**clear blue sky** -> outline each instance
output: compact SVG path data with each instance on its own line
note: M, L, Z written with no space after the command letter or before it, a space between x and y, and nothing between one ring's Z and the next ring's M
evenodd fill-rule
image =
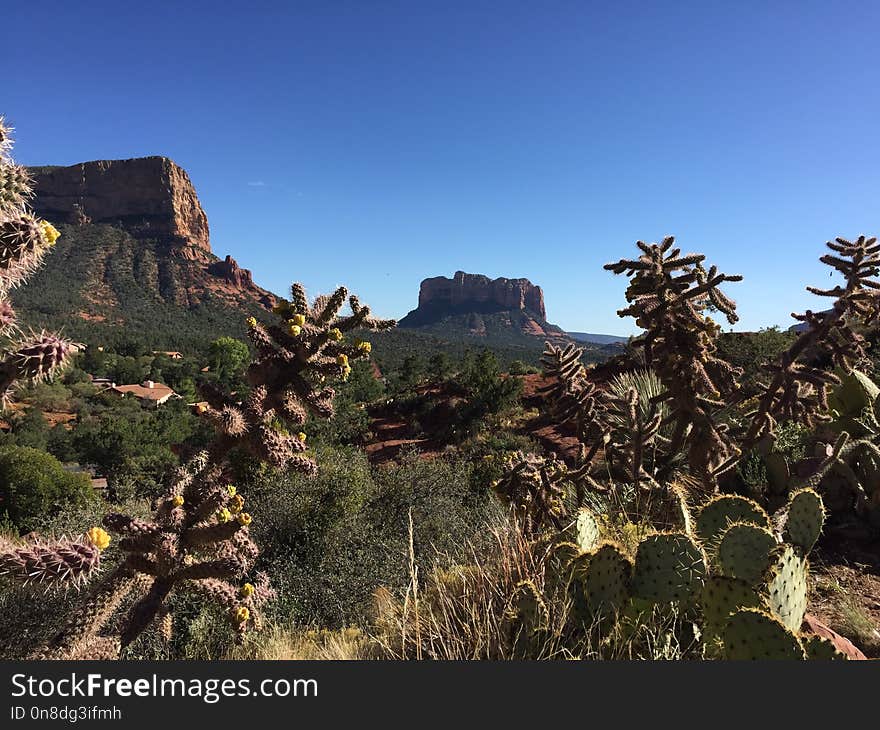
M684 249L703 251L724 270L747 278L727 290L740 304L742 330L790 322L789 312L817 305L803 286L830 282L817 260L830 236L880 232L880 62L876 49L880 12L878 2L517 2L466 0L264 2L232 3L182 2L42 2L5 3L2 18L4 67L0 109L18 127L17 159L26 164L69 164L90 159L166 155L188 169L209 217L215 253L231 253L265 287L284 294L291 279L300 279L315 293L345 282L382 315L399 317L415 306L419 280L461 269L496 276L527 277L544 288L549 319L569 329L626 334L634 330L614 314L624 303L625 280L602 271L602 264L635 252L634 241L675 234Z

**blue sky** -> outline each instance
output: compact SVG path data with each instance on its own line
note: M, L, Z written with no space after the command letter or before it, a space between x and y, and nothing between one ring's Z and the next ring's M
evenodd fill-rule
M70 164L89 159L166 155L188 169L209 217L215 254L232 254L264 286L282 294L295 278L317 293L344 282L384 316L401 316L416 305L419 280L461 269L493 276L527 277L544 288L549 319L570 330L628 334L634 327L614 314L624 304L625 280L603 271L602 264L635 253L634 242L675 234L683 249L702 251L723 270L747 277L726 290L740 303L741 329L791 323L789 312L818 305L803 286L830 282L818 259L828 238L880 232L880 65L873 47L880 25L880 4L873 2L622 2L348 1L235 3L179 2L89 2L10 3L3 13L4 72L0 109L18 128L17 159L26 164Z

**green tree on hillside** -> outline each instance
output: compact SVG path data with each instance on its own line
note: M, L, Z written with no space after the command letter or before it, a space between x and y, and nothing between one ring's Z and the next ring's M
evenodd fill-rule
M250 359L249 347L243 342L232 337L224 336L213 341L209 348L209 361L212 369L222 381L228 383L237 378L242 374Z
M42 518L50 517L65 509L85 504L94 498L89 477L84 474L65 471L60 462L49 454L37 449L18 446L0 447L0 513L23 531L34 529Z

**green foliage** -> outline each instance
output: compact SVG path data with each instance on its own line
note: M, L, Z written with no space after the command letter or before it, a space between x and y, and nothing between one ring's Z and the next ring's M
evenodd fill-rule
M31 530L42 520L63 510L82 505L93 498L89 476L79 473L67 472L55 458L40 450L19 446L0 447L0 513L5 514L17 528L23 531Z
M266 320L267 312L256 301L233 305L217 297L206 296L194 306L182 306L183 292L180 282L202 276L203 263L167 256L167 242L156 239L134 237L119 227L103 224L58 225L62 235L46 264L31 280L32 286L17 289L13 296L17 307L34 327L61 328L71 337L92 347L100 346L134 358L148 354L152 349L189 351L207 349L210 342L222 336L244 339L247 331L244 320L249 314ZM101 297L96 297L90 285L97 273L105 278L100 287ZM150 260L157 267L156 277L146 275ZM89 319L71 315L79 312L89 313Z
M134 399L109 396L103 403L93 405L81 412L79 420L70 434L70 451L77 462L93 465L113 483L133 478L139 485L138 492L145 495L155 494L160 485L181 462L172 447L187 446L192 449L205 445L209 434L204 423L199 420L182 401L173 399L157 409L145 409Z
M791 346L796 338L795 332L781 331L778 327L763 328L757 332L727 332L719 335L717 344L719 355L730 364L743 370L742 386L749 395L755 393L756 379L759 366L769 360L777 357Z
M423 460L414 455L404 458L400 464L372 469L362 453L349 449L328 449L318 452L319 473L313 478L262 470L238 481L257 520L255 536L262 549L258 568L271 573L278 596L271 615L281 622L317 623L328 628L366 623L372 612L373 592L381 586L402 590L406 584L408 572L409 519L411 514L416 563L426 571L438 551L453 562L469 559L470 545L485 545L485 524L495 510L487 492L475 493L471 487L471 461L452 457Z
M231 337L225 336L212 341L209 347L208 356L211 367L223 383L230 384L241 378L250 359L250 352L246 343Z
M450 440L462 440L475 434L485 425L485 418L501 412L516 403L522 390L522 382L516 377L503 377L498 359L490 350L484 350L477 357L467 357L456 380L466 393L463 400L457 405L446 436Z

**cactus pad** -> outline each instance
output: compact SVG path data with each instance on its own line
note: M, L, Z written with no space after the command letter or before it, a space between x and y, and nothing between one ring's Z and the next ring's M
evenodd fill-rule
M880 388L864 373L858 370L853 370L842 378L841 383L833 390L829 399L829 404L842 415L858 417L867 408L872 406L880 394Z
M766 579L767 600L771 611L791 632L799 631L806 610L807 596L807 560L800 556L791 545L779 546L773 558Z
M786 494L791 476L788 462L783 454L778 452L772 452L764 457L763 462L767 472L767 477L770 489L775 494Z
M521 581L516 587L511 603L509 618L520 624L528 633L532 634L546 629L549 625L549 611L546 602L540 592L532 581Z
M786 539L801 548L805 554L809 553L820 536L825 516L823 501L819 494L811 489L803 489L792 495L788 507L785 531Z
M701 592L700 603L704 616L703 630L706 635L719 637L731 615L743 608L764 608L761 598L749 583L735 578L722 576L713 576L706 580Z
M575 561L581 553L579 546L574 543L565 541L552 544L547 554L547 569L546 574L548 582L564 586L568 585L575 567Z
M591 551L599 544L599 526L594 516L590 510L586 509L581 509L578 514L575 526L577 538L577 542L582 551Z
M734 523L745 522L769 529L770 523L768 515L757 503L744 497L733 495L724 495L715 498L706 503L701 510L696 520L696 532L706 546L714 546L728 527Z
M847 656L838 650L830 640L819 636L814 635L812 636L804 637L802 641L808 660L846 660Z
M724 575L743 580L752 585L757 584L769 566L771 553L777 544L775 537L769 530L750 523L739 522L730 526L722 535L717 550L717 562Z
M775 618L758 609L746 608L738 611L730 618L722 634L725 653L725 658L735 660L761 660L772 659L803 660L806 654L797 637Z
M613 613L620 610L629 599L633 564L617 546L611 543L605 543L596 549L589 557L589 561L578 573L581 578L588 608L593 616Z
M707 574L706 556L700 546L689 536L683 533L657 533L644 539L638 546L633 577L633 595L638 598L657 603L688 600L694 597L700 589Z

